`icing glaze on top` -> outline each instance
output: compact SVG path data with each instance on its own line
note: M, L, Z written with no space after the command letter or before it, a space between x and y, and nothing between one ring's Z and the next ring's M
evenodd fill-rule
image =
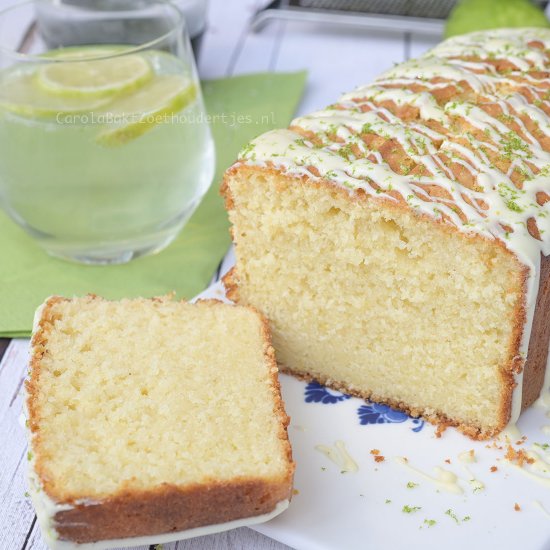
M369 196L404 204L413 210L453 226L463 232L501 241L527 267L526 318L520 352L526 358L539 280L540 254L550 254L550 31L543 29L499 29L456 37L444 42L420 58L398 65L380 76L373 83L356 89L325 109L294 120L289 129L276 130L262 134L241 151L239 162L251 165L270 166L292 175L328 180L352 193L360 189ZM511 421L515 422L521 410L522 373L516 376L517 387L513 397Z

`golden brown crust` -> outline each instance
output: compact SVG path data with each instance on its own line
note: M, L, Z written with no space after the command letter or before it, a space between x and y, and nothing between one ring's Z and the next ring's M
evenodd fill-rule
M37 402L41 364L41 360L46 353L48 336L58 318L54 312L55 304L69 300L55 295L45 302L33 336L29 378L26 382L28 422L32 440L30 446L34 454L34 469L46 494L57 503L74 505L73 509L57 513L54 519L55 527L61 538L81 543L178 531L266 514L274 510L279 502L291 499L293 478L295 469L287 429L290 420L285 411L277 375L278 371L268 322L254 307L244 306L259 318L262 339L264 343L264 357L270 376L274 402L274 414L279 422L279 438L287 460L287 467L281 479L251 478L238 478L225 482L215 482L183 486L164 485L149 491L136 491L126 487L104 500L85 503L85 494L77 502L57 494L43 467L40 449L40 413ZM224 302L214 299L198 301L209 306L215 306ZM166 298L157 297L150 300L159 301ZM90 294L91 299L103 299Z
M550 257L541 256L541 265L539 286L528 350L528 354L524 369L522 400L522 411L530 406L540 395L543 385L547 363L550 338Z
M52 296L46 300L42 307L42 312L33 333L31 341L31 354L29 368L29 378L25 381L25 385L27 396L26 404L28 417L28 426L32 435L35 444L39 441L40 437L38 430L40 416L37 403L38 388L41 366L41 359L47 352L46 346L48 335L58 317L53 313L53 309L56 304L66 300L67 299L59 296ZM35 462L39 466L39 459Z
M520 287L523 298L515 305L512 336L508 346L509 362L501 368L501 405L498 415L498 423L494 430L484 431L479 427L461 424L448 418L440 412L427 414L423 411L409 409L406 404L399 403L363 392L357 392L340 382L323 380L317 375L309 373L295 372L284 366L283 371L308 380L315 379L341 391L387 404L415 416L421 416L432 424L456 426L459 430L474 439L486 439L498 434L509 423L516 374L522 371L524 360L520 355L520 347L526 318L525 301L529 271L501 241L496 239L489 242L512 256L522 272ZM466 239L487 241L487 238L480 234L460 232L455 225L411 209L406 202L394 202L383 196L371 196L359 190L353 194L327 179L313 179L306 176L289 176L272 167L254 166L236 163L226 171L221 189L228 211L235 209L235 200L232 195L229 180L236 172L263 173L276 177L285 185L306 185L318 188L324 188L327 192L337 194L348 200L360 202L372 201L383 204L385 208L407 212L436 224L445 231ZM541 285L537 302L537 308L529 348L529 360L525 363L523 401L523 409L534 401L540 393L543 378L550 335L550 324L544 322L549 317L544 313L550 306L550 267L546 266L541 274ZM223 280L228 298L240 304L237 265L226 274ZM541 294L544 290L546 297L539 307ZM238 256L238 241L234 245Z
M285 479L269 483L263 480L245 479L224 483L212 483L185 487L163 486L154 491L120 493L114 497L95 504L77 504L73 509L56 513L54 520L55 528L61 539L74 541L80 543L174 532L265 514L273 510L279 502L290 499L291 487L291 475Z

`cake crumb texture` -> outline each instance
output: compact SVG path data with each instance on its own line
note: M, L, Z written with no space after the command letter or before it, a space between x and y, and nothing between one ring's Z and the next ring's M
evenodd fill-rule
M456 231L389 202L374 201L364 195L353 196L329 183L289 177L271 169L241 165L226 174L226 191L238 264L225 280L231 299L257 307L270 319L278 361L288 371L353 394L389 404L442 425L458 425L472 437L488 437L503 428L509 415L518 347L525 316L523 300L525 269L513 254L495 242Z

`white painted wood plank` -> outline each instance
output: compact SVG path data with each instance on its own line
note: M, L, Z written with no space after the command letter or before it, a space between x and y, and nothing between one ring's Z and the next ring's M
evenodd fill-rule
M176 550L226 550L230 549L241 550L247 549L254 550L287 550L289 547L247 528L241 528L230 531L214 535L179 542Z
M22 546L34 518L34 511L29 500L25 495L26 489L24 479L24 474L27 464L25 433L19 422L22 403L22 384L26 371L28 343L26 340L13 340L9 346L0 365L0 436L2 443L0 447L0 505L0 548L5 549L18 548Z

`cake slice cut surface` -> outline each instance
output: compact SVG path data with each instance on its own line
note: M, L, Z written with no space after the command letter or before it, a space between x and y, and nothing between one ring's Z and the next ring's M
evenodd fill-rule
M36 315L26 401L29 436L29 485L43 534L52 548L88 547L105 548L176 540L269 519L287 507L290 496L294 466L286 431L288 421L281 399L274 356L265 320L253 310L208 300L192 304L165 299L109 301L92 296L72 299L49 298Z

